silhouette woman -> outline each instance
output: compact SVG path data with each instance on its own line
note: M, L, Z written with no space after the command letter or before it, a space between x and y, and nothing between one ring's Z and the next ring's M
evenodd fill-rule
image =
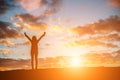
M33 36L31 40L30 38L26 33L26 31L24 34L28 39L31 43L31 65L33 70L34 68L34 59L35 61L35 69L37 69L38 63L38 42L45 36L46 32L45 31L43 35L40 35L42 36L38 39L37 40L36 36Z

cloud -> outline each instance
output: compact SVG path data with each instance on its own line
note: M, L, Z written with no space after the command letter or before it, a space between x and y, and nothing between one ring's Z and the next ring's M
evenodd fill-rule
M76 35L80 35L80 36L88 34L92 35L97 34L104 34L109 33L113 31L115 31L119 32L120 30L120 26L119 28L120 24L119 25L120 21L120 17L118 16L110 16L110 17L104 20L99 20L99 21L92 24L89 24L84 26L80 26L74 27L70 29L71 31L72 32L76 34Z
M0 53L4 54L5 55L9 54L10 52L10 50L6 49L0 49Z
M120 55L115 56L115 57L113 56L109 53L103 53L99 54L99 52L94 52L90 52L93 54L88 53L84 54L82 54L76 58L80 58L81 60L81 57L83 62L81 63L87 64L84 66L89 67L88 63L89 64L100 64L97 66L100 66L104 64L105 67L107 64L112 64L110 65L115 66L115 64L118 64L120 60ZM51 66L54 67L58 68L62 67L59 65L63 65L63 67L72 67L67 65L71 62L68 62L75 57L71 56L59 56L57 57L51 57L43 58L39 58L39 61L37 62L40 62L38 66L40 68L51 68ZM0 72L1 70L3 71L8 70L23 69L30 69L31 67L30 63L30 59L10 59L0 58L0 66L3 68L0 68ZM96 65L92 65L93 67Z
M21 4L21 6L28 12L25 14L17 14L14 18L20 21L18 22L14 23L18 25L15 25L19 27L22 29L36 29L47 30L45 29L49 26L48 25L46 21L48 20L45 20L49 18L48 17L58 12L61 8L62 0L37 0L33 1L29 0L20 0L18 1L16 0L17 2ZM34 14L36 10L37 12L38 10L37 14L38 12L39 15ZM45 8L46 9L43 9L43 5ZM39 8L41 11L39 12ZM31 12L34 11L34 13Z
M106 35L106 39L114 40L119 41L120 41L120 38L119 33L114 33L116 34L111 34L107 36Z
M118 50L114 53L118 53L116 54L120 56L120 50Z
M47 30L46 29L48 25L48 24L42 21L37 21L40 19L42 19L42 17L36 17L30 14L18 14L14 17L20 21L13 24L19 28L24 29L30 30L29 29L31 30L38 29L45 31L43 30Z
M0 43L4 45L9 47L13 47L14 45L15 44L11 42L6 39L0 39Z
M108 41L106 42L111 41L120 41L120 38L119 33L111 33L107 34L102 35L104 34L102 34L94 36L87 37L90 38L91 40L95 40Z
M30 43L29 41L25 41L27 42L17 43L16 42L15 46L19 46L31 44Z
M16 2L20 3L20 4L23 8L29 12L34 11L42 7L43 6L47 7L46 8L43 12L43 14L52 14L58 12L61 6L62 2L62 0L16 0ZM26 3L27 3L27 4L26 5Z
M108 4L111 6L116 7L120 7L120 0L109 0Z
M36 17L30 14L26 13L27 14L17 14L15 17L21 21L24 22L28 23L32 23L37 22L38 19L40 18L41 20L42 17Z
M94 34L95 33L92 29L91 27L87 27L77 26L78 27L71 28L70 31L80 36L88 34Z
M0 58L0 62L1 60L0 64L2 68L0 68L0 71L9 70L21 69L25 69L28 68L26 69L30 68L30 60L26 60L20 59L21 60L12 59L8 59Z
M95 46L99 46L110 47L114 48L115 47L119 47L117 45L110 43L106 43L101 41L93 40L76 40L78 41L74 41L67 44L69 46L92 46L90 47Z
M111 16L108 18L103 20L99 20L99 21L92 24L90 24L83 26L79 26L70 28L70 30L73 34L77 35L75 36L81 38L79 39L81 40L76 40L69 43L67 44L70 46L85 46L83 45L88 46L101 46L114 48L118 48L118 45L116 44L111 43L112 40L112 42L114 41L118 41L119 43L120 39L119 33L120 31L120 26L119 28L120 24L119 25L120 21L120 17L118 16ZM86 39L82 39L81 37L85 37L83 36L88 35L90 36Z
M40 30L45 31L48 26L48 24L47 23L42 21L42 19L43 21L45 17L43 16L37 16L37 17L33 15L27 13L25 14L17 14L15 17L15 19L19 20L19 22L15 22L14 25L19 28L25 30L23 29L28 30L35 30L39 29Z
M13 43L6 39L0 39L0 44L4 44L2 45L9 47L14 47L26 45L31 44L29 43L31 42L27 41L20 43L16 42L18 43Z
M15 7L16 6L14 2L14 0L0 0L0 14L2 14L6 13L6 11L11 9Z
M19 3L20 3L20 4L24 9L28 11L32 11L37 9L41 6L40 5L41 0L14 0ZM27 3L27 4L26 5L26 3Z
M21 34L19 34L17 30L16 30L11 27L10 28L11 24L7 22L0 21L0 39L7 38L16 38L21 36Z

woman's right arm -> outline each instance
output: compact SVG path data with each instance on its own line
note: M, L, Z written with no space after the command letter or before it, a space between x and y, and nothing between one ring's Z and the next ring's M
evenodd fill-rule
M26 31L24 34L28 39L29 40L31 41L30 37L26 34Z

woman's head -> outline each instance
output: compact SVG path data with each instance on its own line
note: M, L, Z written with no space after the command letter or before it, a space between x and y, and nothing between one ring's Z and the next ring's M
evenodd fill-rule
M34 36L33 35L32 40L37 40L36 36Z

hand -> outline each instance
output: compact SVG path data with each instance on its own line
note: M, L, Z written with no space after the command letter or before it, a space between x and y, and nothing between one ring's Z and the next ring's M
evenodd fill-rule
M24 35L26 35L26 32L24 32Z
M43 36L47 35L46 34L46 32L44 32Z

